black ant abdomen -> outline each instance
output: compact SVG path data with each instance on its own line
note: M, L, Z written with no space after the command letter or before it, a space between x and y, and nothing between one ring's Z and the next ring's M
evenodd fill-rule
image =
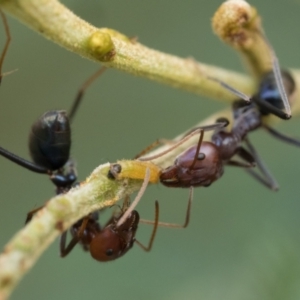
M39 118L32 126L29 138L29 148L31 157L36 164L42 166L51 171L57 170L63 167L69 159L71 143L71 134L70 123L66 113L66 111L48 111Z
M282 100L282 96L279 91L275 77L274 72L270 71L265 74L261 79L259 88L258 92L254 97L254 102L256 98L257 98L270 104L276 108L280 110L284 109L284 104ZM285 90L289 100L290 100L291 96L295 90L296 85L294 80L292 76L289 71L284 70L280 71L283 84ZM263 115L267 115L271 112L267 109L260 106L260 111Z

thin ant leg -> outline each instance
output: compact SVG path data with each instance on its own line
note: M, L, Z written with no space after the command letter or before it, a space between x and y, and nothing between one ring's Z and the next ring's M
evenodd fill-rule
M190 219L190 214L193 197L193 187L190 187L190 191L189 195L188 204L186 212L186 216L184 224L179 224L163 222L158 222L158 226L161 226L171 228L185 228L188 226ZM153 225L154 223L154 221L140 219L140 223Z
M290 137L278 131L273 128L272 128L265 124L261 125L273 136L279 139L284 142L300 147L300 140L295 138Z
M192 129L186 133L185 132L184 137L186 137L190 135L192 133L197 130L209 131L214 130L221 130L223 128L227 127L229 124L230 123L228 119L222 117L217 119L215 124L203 126L199 126Z
M260 170L264 176L265 177L263 177L252 169L245 169L247 172L260 182L269 188L275 191L279 189L279 186L276 180L266 166L251 143L250 142L248 138L247 139L246 137L245 142L254 158L257 164L257 166Z
M192 170L198 160L201 160L205 158L205 155L204 154L199 152L200 150L201 145L203 140L204 135L204 131L202 129L200 132L199 140L197 145L197 149L196 150L194 159L190 167L188 168L191 170Z
M37 173L45 174L49 174L49 170L48 170L45 168L35 164L32 162L26 160L14 154L7 150L2 147L0 147L0 155L21 166L27 169Z
M90 77L88 79L81 87L78 92L68 115L70 122L71 122L74 117L75 114L78 109L80 103L84 94L85 90L104 72L104 71L108 68L103 66L95 73Z
M149 152L154 148L160 145L172 144L176 143L174 141L165 139L158 139L144 149L133 158L133 159L137 159L145 155Z
M227 165L240 167L247 168L251 168L256 166L256 162L252 154L244 148L242 147L240 147L237 152L236 155L237 155L242 159L248 163L239 162L241 161L230 160L227 162L226 163Z
M264 109L270 113L280 118L280 119L287 120L291 118L291 115L289 115L285 112L277 108L271 104L258 98L259 97L252 97L253 100L259 107Z
M76 236L72 238L67 246L66 245L67 231L66 231L61 235L60 242L60 253L61 257L64 257L68 255L80 240L88 223L89 219L89 215L85 217L84 217L82 221L82 223L78 232Z
M0 85L3 77L2 70L3 62L7 52L9 45L11 41L11 37L7 20L5 15L0 9L0 13L4 27L6 35L6 42L3 49L0 59Z
M118 221L117 226L118 227L125 222L140 200L144 193L148 185L150 177L150 170L151 169L147 168L145 174L144 182L143 183L136 197L130 206L123 215Z
M201 132L202 131L208 131L219 128L222 128L228 125L228 122L222 122L211 125L197 127L193 129L184 136L181 140L177 142L172 146L164 151L152 156L144 158L139 158L140 161L147 161L155 159L160 157L168 153L179 146L185 142L193 136Z
M159 206L158 201L155 201L155 219L153 228L151 236L149 241L148 246L143 245L142 243L137 240L135 240L135 244L136 243L145 251L149 252L151 250L155 236L157 231L159 216Z
M239 91L226 83L216 78L208 76L207 78L210 80L214 81L218 83L223 87L233 94L239 98L244 100L246 104L251 102L251 97L245 94L240 91Z

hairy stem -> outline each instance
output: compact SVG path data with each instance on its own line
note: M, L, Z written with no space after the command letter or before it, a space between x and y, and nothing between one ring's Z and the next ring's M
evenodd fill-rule
M98 29L76 16L56 0L0 0L0 8L9 13L39 33L69 50L84 57L133 74L151 79L209 97L227 101L235 98L216 82L206 79L212 77L221 80L250 95L255 91L257 78L264 72L271 69L270 64L270 50L257 34L260 29L260 19L255 10L242 0L231 0L224 3L230 5L230 9L222 5L215 15L213 22L215 32L241 54L255 77L251 78L234 72L196 62L191 59L184 59L150 49L129 39L124 35L114 30L105 28ZM108 178L109 164L97 167L86 181L66 194L57 196L47 202L42 210L38 212L31 222L12 238L0 256L0 300L6 299L24 274L28 271L51 242L65 230L80 218L95 210L112 205L121 199L139 189L144 179L146 170L150 169L150 183L158 183L159 175L161 169L173 163L175 157L189 146L195 144L198 137L194 136L183 144L165 155L150 162L143 162L135 160L126 160L117 162L122 166L122 175L115 180ZM197 125L213 124L218 117L225 117L231 120L231 113L229 109L214 115ZM297 89L292 107L293 115L300 113L300 96ZM300 71L293 71L296 83L300 85ZM155 151L151 155L164 150L168 146L164 146ZM175 139L180 139L181 135Z

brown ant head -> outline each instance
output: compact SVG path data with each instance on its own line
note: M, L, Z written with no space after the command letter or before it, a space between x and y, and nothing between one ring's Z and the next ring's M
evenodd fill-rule
M135 240L135 236L138 226L139 219L139 215L136 211L132 211L129 217L120 226L116 226L117 222L121 216L118 218L113 218L113 223L111 223L107 226L101 231L95 235L90 244L90 253L94 259L103 262L110 261L118 258L122 256L132 247Z
M219 156L218 148L212 143L208 142L202 142L201 147L199 152L197 154L197 145L190 148L177 157L173 166L171 166L161 172L160 179L161 183L169 187L181 187L185 188L193 186L209 186L213 182L219 178L223 173L223 163Z

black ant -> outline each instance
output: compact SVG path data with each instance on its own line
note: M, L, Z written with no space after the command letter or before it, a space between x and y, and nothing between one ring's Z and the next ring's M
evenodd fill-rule
M5 57L10 43L11 41L11 37L7 20L5 15L0 9L0 15L4 26L6 37L6 41L3 49L2 52L0 59L0 85L2 81L2 79L5 74L2 73L2 68L4 60Z
M77 94L68 115L66 111L62 110L54 110L44 113L32 126L29 138L29 151L33 162L24 159L5 149L0 146L0 155L29 170L37 173L49 175L50 179L56 187L56 194L66 193L72 187L77 179L76 170L74 164L70 158L71 138L71 129L70 124L73 119L81 101L85 91L93 81L105 71L107 67L102 67L94 74L82 85ZM8 38L6 45L2 53L1 60L1 65L7 49L10 38L8 27L5 26ZM26 223L32 218L33 214L41 208L40 207L28 213ZM6 25L6 19L1 11L1 15Z

